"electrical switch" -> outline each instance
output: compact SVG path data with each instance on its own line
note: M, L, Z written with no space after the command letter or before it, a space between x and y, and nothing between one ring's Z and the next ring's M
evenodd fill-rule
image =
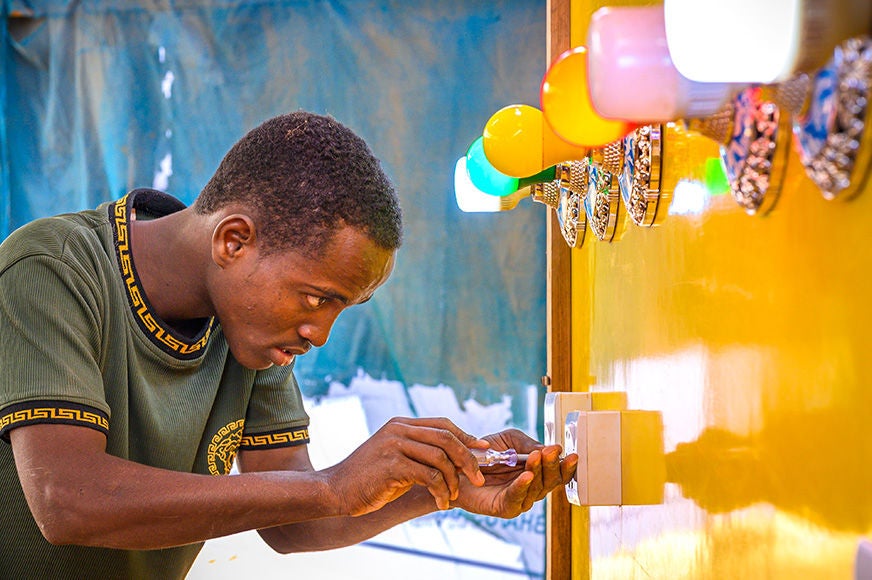
M622 391L612 391L608 392L551 392L546 394L543 411L544 419L544 441L546 445L562 445L566 454L564 442L564 427L567 415L572 411L588 411L623 410L627 408L627 393Z

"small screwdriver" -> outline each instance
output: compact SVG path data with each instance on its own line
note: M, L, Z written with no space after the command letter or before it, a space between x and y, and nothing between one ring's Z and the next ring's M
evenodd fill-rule
M513 467L520 463L525 464L529 454L518 454L515 449L511 448L503 451L488 449L471 449L471 451L478 461L478 465L482 467L486 466L503 465Z

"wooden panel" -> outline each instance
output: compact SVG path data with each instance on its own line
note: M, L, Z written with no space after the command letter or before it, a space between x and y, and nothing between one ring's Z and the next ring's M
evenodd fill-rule
M568 391L572 390L571 305L571 251L563 238L555 213L548 211L547 235L547 374L544 381L550 391ZM548 495L546 510L546 577L550 580L569 580L571 576L571 515L570 506L562 489ZM570 0L549 0L547 7L547 22L548 30L547 59L548 64L570 47Z

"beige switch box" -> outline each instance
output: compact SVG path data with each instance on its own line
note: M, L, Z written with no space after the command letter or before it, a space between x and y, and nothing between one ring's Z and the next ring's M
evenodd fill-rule
M564 431L566 453L576 452L580 456L575 479L565 487L569 502L582 506L605 505L637 505L662 503L665 480L665 464L662 415L657 411L626 410L622 411L571 411L567 416Z

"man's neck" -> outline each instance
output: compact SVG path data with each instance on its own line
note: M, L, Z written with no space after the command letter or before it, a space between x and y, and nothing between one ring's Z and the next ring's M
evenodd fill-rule
M131 214L130 231L131 253L140 283L154 312L164 321L185 334L193 327L190 322L210 317L212 313L205 295L203 280L204 260L209 259L207 243L200 247L193 243L197 238L196 229L204 226L190 208L153 220L137 220ZM192 325L198 327L200 323L196 322Z

